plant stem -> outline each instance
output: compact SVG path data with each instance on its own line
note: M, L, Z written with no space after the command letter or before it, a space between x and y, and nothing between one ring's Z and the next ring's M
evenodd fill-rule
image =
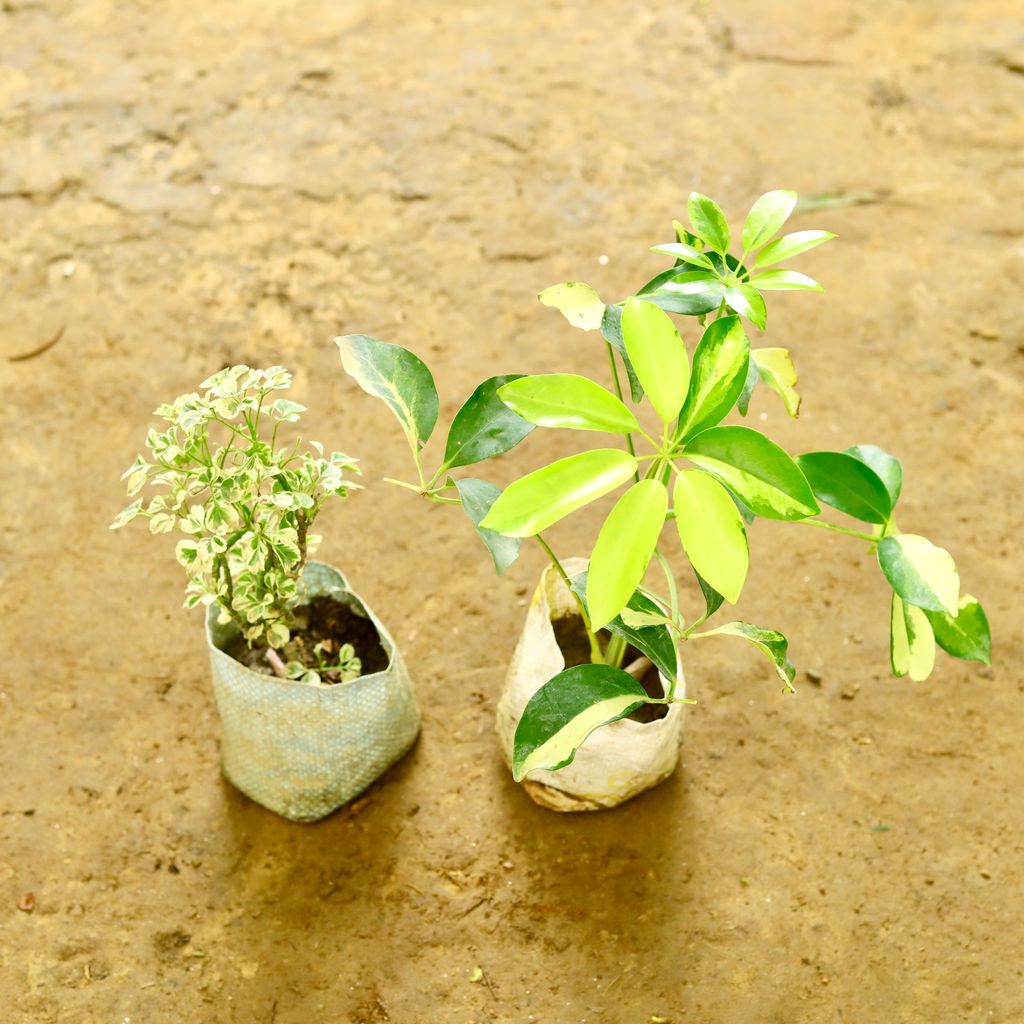
M800 523L826 529L868 541L871 543L877 543L881 538L874 535L829 523L823 520L809 518L796 521Z
M579 612L588 637L591 653L591 660L593 664L605 664L605 657L601 650L600 644L592 629L591 622L583 601L573 588L570 579L560 561L539 532L534 537L542 547L578 606Z
M606 347L609 359L612 380L616 396L622 401L623 397L623 393L620 380L613 346L608 342L606 342ZM627 449L635 459L636 453L631 433L626 433L625 438ZM637 482L640 480L638 469L634 475Z

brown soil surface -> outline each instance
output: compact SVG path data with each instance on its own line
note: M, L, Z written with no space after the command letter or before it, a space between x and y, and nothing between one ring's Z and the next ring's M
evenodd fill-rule
M6 0L0 8L0 408L4 461L0 523L0 1017L12 1024L421 1024L642 1024L656 1019L707 1024L1014 1024L1024 1019L1024 683L1020 621L1024 319L1024 62L1019 5L1006 0L651 3L264 2ZM846 197L795 224L837 230L841 239L800 263L829 287L827 296L774 295L767 343L793 349L806 409L793 425L770 394L756 394L750 415L793 451L874 441L905 459L901 524L955 551L966 590L985 598L997 646L992 670L946 658L923 686L888 678L885 586L856 542L783 524L756 523L742 617L784 630L797 665L822 677L787 698L756 653L709 641L688 654L688 726L680 769L667 782L616 811L563 817L535 807L503 768L492 731L494 705L541 561L531 549L501 582L460 514L379 482L409 472L406 446L387 410L343 379L331 335L357 330L412 346L435 368L446 417L479 381L496 372L595 369L604 353L532 299L544 285L579 278L618 298L662 265L645 248L665 238L693 186L719 197L734 218L767 187ZM356 803L313 827L287 823L246 800L217 774L217 725L199 616L184 614L172 538L106 531L152 409L232 360L293 367L308 434L362 457L368 489L324 514L322 558L341 566L403 647L425 715L421 743ZM572 449L578 438L534 435L501 469L505 479ZM561 552L581 552L594 537L603 506L551 533Z
M361 663L361 675L369 675L387 668L388 656L382 645L376 628L369 619L355 614L350 609L329 597L320 596L295 610L295 618L289 641L278 653L283 662L297 661L309 668L317 669L318 663L337 664L337 652L343 644L350 644ZM253 670L270 675L274 671L266 657L267 649L265 645L250 647L239 633L226 649L226 653ZM339 683L338 673L322 673L322 682ZM330 651L315 652L316 645L330 642Z

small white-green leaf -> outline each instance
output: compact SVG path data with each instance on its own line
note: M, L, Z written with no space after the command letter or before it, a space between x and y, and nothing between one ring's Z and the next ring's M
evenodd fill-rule
M745 251L751 251L766 243L782 226L790 216L797 202L797 192L790 190L776 190L765 193L755 201L745 221L742 234L742 243Z
M946 550L935 545L922 536L911 534L885 537L878 545L877 556L881 569L896 593L907 603L930 611L945 611L954 617L958 613L959 579L953 558Z
M786 260L828 241L836 236L833 232L818 230L807 230L788 234L766 246L757 256L752 265L752 269L770 266Z
M563 373L554 373L525 376L505 384L497 392L502 402L529 423L549 428L565 428L626 434L637 429L639 425L634 414L613 394L588 378L579 375Z
M625 492L612 509L602 527L590 558L587 577L587 605L593 629L600 629L623 610L642 580L655 549L668 509L668 493L660 481L651 479L638 482Z
M363 335L350 335L335 338L344 369L364 391L385 401L395 414L411 442L421 447L429 438L438 416L438 397L431 373L421 359L404 348Z
M753 285L760 291L771 290L789 291L794 290L816 291L820 292L824 290L822 286L812 278L797 271L782 269L776 269L757 274L752 280Z
M684 470L677 475L673 497L675 520L682 545L694 569L703 579L729 602L735 604L738 600L746 577L749 560L748 544L742 517L728 492L718 481L700 470Z
M635 457L616 449L597 449L564 458L525 476L509 485L491 507L479 526L513 537L534 536L565 516L622 485L636 472L637 463Z
M513 744L513 777L518 782L535 769L556 770L570 763L587 736L596 729L626 716L646 701L647 694L636 680L623 670L605 665L588 664L567 669L553 677L541 686L527 703L516 729Z
M547 288L537 296L544 305L558 310L572 326L588 331L600 329L605 306L595 290L589 285L578 282L567 282Z
M626 301L621 320L621 327L624 344L632 366L643 389L659 417L667 423L677 416L687 394L690 377L688 356L684 345L670 317L661 309L647 301L632 296Z
M934 666L936 646L932 628L924 611L916 606L907 604L894 592L892 597L890 643L891 664L894 675L901 677L908 675L914 681L922 681L928 678Z
M801 399L795 388L797 376L789 351L783 348L751 349L750 357L760 377L768 387L781 397L790 416L794 418L798 417Z
M688 214L694 232L710 248L722 254L727 253L730 239L729 227L724 214L718 205L708 197L696 192L691 192L688 198Z

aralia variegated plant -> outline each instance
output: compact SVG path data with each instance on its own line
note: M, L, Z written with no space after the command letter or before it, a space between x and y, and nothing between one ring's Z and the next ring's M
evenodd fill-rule
M290 388L292 375L280 365L261 370L238 364L215 373L200 385L204 393L189 392L154 411L167 425L147 432L148 455L140 455L124 473L130 498L149 485L163 491L147 501L139 496L118 515L111 528L116 530L139 516L148 519L151 533L183 533L175 552L187 575L185 607L217 605L222 623L233 622L250 645L264 644L272 651L287 645L296 607L305 599L300 584L303 568L321 539L308 531L328 497L343 497L358 485L345 478L345 472L358 472L356 460L338 451L326 456L318 441L302 451L301 439L279 437L282 426L296 423L306 407L283 398L271 399L274 392ZM348 644L329 659L318 649L315 669L296 661L272 660L277 673L312 683L330 673L346 682L360 675L360 662Z
M722 422L735 409L745 416L751 392L761 381L779 395L791 417L797 416L796 372L785 348L751 347L743 321L766 328L765 291L822 289L811 277L776 265L835 237L827 231L803 230L775 237L796 207L796 193L780 189L758 198L743 224L739 258L730 254L730 230L721 209L704 195L690 194L688 209L692 231L675 223L676 240L653 248L676 261L624 301L606 304L590 286L576 282L555 285L539 296L577 328L602 334L610 372L610 390L587 377L565 373L493 377L481 384L453 419L442 463L432 475L423 470L422 450L437 423L438 399L431 373L416 356L402 348L359 335L337 339L344 367L366 391L386 400L405 428L419 480L404 484L435 502L460 503L490 550L499 574L516 558L522 538L535 537L576 597L590 646L592 663L569 668L547 681L529 701L517 727L512 771L518 780L534 769L564 767L590 732L632 713L643 703L677 703L678 651L686 642L730 635L750 642L767 655L788 691L795 677L784 635L737 619L710 629L707 619L741 597L749 562L747 527L756 517L802 523L848 535L870 546L893 592L890 619L891 666L895 675L923 681L933 668L936 644L957 657L989 663L990 639L985 614L976 599L963 595L952 556L920 535L900 533L893 515L903 481L899 460L871 444L791 456L757 429ZM618 435L622 446L593 446L529 473L503 490L477 478L454 479L449 472L507 452L536 427ZM624 488L600 529L585 575L571 580L543 534L550 526L597 499ZM698 614L683 611L667 547L675 546L691 565L705 600ZM628 644L652 662L666 682L664 696L652 697L639 682L635 663L623 669ZM696 318L700 334L691 356L669 313ZM821 519L821 504L864 523L864 530ZM664 574L664 592L654 592L643 583L653 562ZM654 417L637 416L633 406L649 405ZM623 391L620 364L629 384Z

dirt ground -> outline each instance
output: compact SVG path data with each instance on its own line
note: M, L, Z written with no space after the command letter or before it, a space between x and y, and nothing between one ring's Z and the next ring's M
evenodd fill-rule
M0 1019L11 1024L421 1024L748 1024L1013 1024L1024 1020L1024 682L1019 607L1024 345L1024 24L1011 0L844 2L465 3L4 1L0 6L0 366L3 479L0 488ZM541 560L530 550L501 582L458 511L429 507L379 480L409 472L402 439L388 413L342 377L332 335L360 331L413 347L433 365L448 415L480 380L498 371L597 370L602 351L533 299L544 285L579 278L618 299L663 265L646 247L666 238L694 186L720 199L734 219L766 188L845 194L844 203L796 219L842 237L800 263L828 286L826 296L773 296L769 343L790 346L799 365L805 413L792 425L770 394L756 396L751 412L791 451L874 441L904 458L903 525L954 551L966 589L985 600L996 643L993 669L947 659L922 686L888 677L885 586L858 544L785 524L757 523L743 617L787 632L797 664L823 677L787 699L756 654L709 642L686 661L693 693L681 766L671 780L615 812L561 817L533 806L501 765L492 729L494 704ZM413 671L425 719L419 746L357 803L315 826L289 824L243 798L219 777L216 722L199 616L179 610L183 580L168 538L106 531L153 408L233 361L292 367L310 435L363 458L368 490L324 514L322 556L342 567L395 633ZM502 467L507 479L570 448L556 435L534 437ZM566 554L593 539L600 508L554 534Z

